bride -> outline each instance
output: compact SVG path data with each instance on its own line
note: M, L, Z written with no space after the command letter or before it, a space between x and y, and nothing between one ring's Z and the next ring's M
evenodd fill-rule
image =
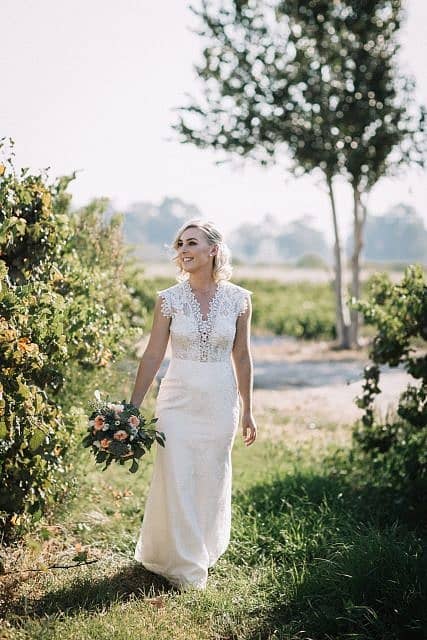
M256 440L257 429L252 413L253 368L250 347L251 292L230 282L231 268L228 250L219 231L210 223L194 220L185 224L177 233L173 246L176 252L174 259L179 269L178 283L158 293L150 338L138 368L131 402L139 408L162 362L170 335L172 355L168 369L160 385L156 406L157 428L166 434L165 448L157 447L152 477L134 557L147 569L166 578L170 584L179 588L206 589L208 570L225 551L230 541L232 468L231 453L241 414L242 436L247 447Z

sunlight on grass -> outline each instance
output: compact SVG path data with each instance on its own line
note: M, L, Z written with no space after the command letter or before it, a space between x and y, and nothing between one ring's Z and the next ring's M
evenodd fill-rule
M357 490L338 460L330 456L337 442L333 424L322 425L322 437L299 442L262 439L245 448L239 430L233 452L233 513L231 541L226 552L209 572L207 591L178 592L132 559L149 485L155 451L148 453L139 473L134 475L114 464L104 474L97 469L89 452L81 449L77 467L79 494L58 507L53 520L40 522L24 539L25 546L13 550L16 569L72 563L75 555L86 551L88 560L98 560L93 564L69 569L19 574L5 581L6 621L2 638L49 640L97 639L222 640L353 638L372 640L422 637L426 569L420 536L393 522L393 514L377 508L376 495ZM278 423L278 414L262 417Z

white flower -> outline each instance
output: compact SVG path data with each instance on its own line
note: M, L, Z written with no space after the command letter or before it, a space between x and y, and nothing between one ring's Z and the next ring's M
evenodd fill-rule
M108 403L107 406L108 409L118 413L122 412L124 409L124 405L122 404Z
M109 429L109 425L107 424L105 424L102 429L103 431L107 431Z
M97 440L96 439L93 443L93 447L94 446L98 448L100 448L100 442Z
M95 423L94 420L89 420L89 426L93 427Z

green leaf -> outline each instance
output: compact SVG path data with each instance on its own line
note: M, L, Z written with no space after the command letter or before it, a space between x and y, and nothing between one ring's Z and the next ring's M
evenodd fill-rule
M41 429L37 429L30 439L29 443L29 447L32 452L36 451L42 444L44 442L46 435Z
M100 451L96 456L96 462L99 463L105 462L107 458L108 454L108 452L104 451Z
M5 420L1 420L0 423L0 439L4 439L7 435L7 427L5 422L3 421Z
M82 441L82 446L86 448L87 447L91 446L92 442L92 436L90 435L88 435L84 437Z
M136 459L140 459L146 452L145 452L144 448L140 447L135 447L134 450L134 456Z
M163 447L165 447L165 446L164 442L162 438L158 433L157 435L156 433L155 438L157 442L157 443Z
M131 473L135 473L138 470L139 466L136 460L134 459L131 466L129 470Z

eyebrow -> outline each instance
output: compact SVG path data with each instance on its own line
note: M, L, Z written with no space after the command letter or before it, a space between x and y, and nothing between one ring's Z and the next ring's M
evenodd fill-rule
M193 238L188 238L187 241L194 240L198 241L197 240L197 238L191 237ZM178 242L181 241L181 242L183 241L181 237L178 241Z

